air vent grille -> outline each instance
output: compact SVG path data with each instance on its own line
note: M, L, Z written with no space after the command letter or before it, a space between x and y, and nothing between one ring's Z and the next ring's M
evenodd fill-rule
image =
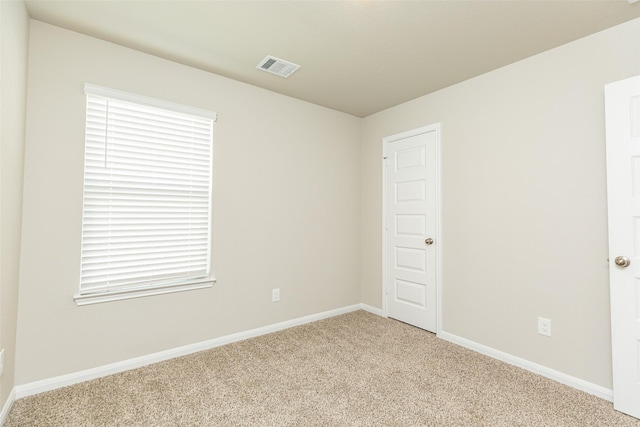
M300 65L295 64L272 56L267 56L258 64L257 68L280 76L285 78L290 76L295 71L300 68Z

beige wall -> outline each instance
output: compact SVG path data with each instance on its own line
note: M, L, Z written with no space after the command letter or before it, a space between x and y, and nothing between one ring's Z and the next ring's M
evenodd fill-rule
M640 73L640 20L635 20L365 118L363 124L361 172L362 176L362 301L381 308L381 141L383 137L436 122L442 124L442 161L443 331L453 334L611 389L611 363L607 236L607 221L603 84ZM553 335L551 339L537 334L537 316L551 318Z
M30 44L30 62L24 195L24 216L16 382L22 384L66 374L315 313L359 303L359 195L360 119L32 20ZM79 307L71 300L78 286L82 191L82 169L85 96L82 89L85 82L217 111L214 164L213 267L218 283L208 289ZM271 288L281 289L281 302L271 304Z
M14 385L18 285L22 206L22 195L27 73L29 22L24 3L20 1L0 1L0 177L0 349L4 349L5 353L4 373L0 379L0 410L5 403Z

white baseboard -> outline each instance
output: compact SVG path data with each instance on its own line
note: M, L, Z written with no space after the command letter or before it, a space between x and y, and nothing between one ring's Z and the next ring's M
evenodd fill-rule
M167 350L90 369L16 386L14 390L14 400L28 396L94 379L144 366L166 360L217 347L239 341L275 332L297 326L351 312L361 309L374 312L375 308L358 304L302 317L242 332Z
M561 372L495 349L455 335L445 332L441 332L438 337L445 340L477 352L493 358L524 369L534 373L596 396L611 402L613 401L613 390L597 385Z
M13 388L2 408L2 410L0 413L0 426L3 426L15 400L16 400L16 390L17 389Z
M360 304L360 309L379 316L384 317L384 315L383 310L366 304Z
M363 310L383 317L383 310L364 304L353 305L286 321L189 345L179 347L82 371L17 386L13 389L0 414L0 426L2 425L15 400L20 398L129 370L177 357L182 356L286 329L358 310ZM613 401L613 391L606 388L512 355L455 335L443 331L437 336L442 339L540 375L609 401Z

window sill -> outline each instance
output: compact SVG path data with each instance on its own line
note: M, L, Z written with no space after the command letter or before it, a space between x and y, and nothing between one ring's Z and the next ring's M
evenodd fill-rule
M80 306L127 299L171 293L194 290L208 288L212 287L216 279L202 279L204 280L193 281L170 285L161 286L150 288L126 290L99 292L87 294L78 294L73 297L77 305Z

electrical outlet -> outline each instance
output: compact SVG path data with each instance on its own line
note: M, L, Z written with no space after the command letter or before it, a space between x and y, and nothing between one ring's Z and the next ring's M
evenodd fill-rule
M276 302L280 301L280 289L278 288L274 289L272 289L272 302Z
M546 318L538 317L538 333L542 335L549 336L550 338L551 334L551 320Z
M0 377L3 373L4 367L4 349L0 350Z

